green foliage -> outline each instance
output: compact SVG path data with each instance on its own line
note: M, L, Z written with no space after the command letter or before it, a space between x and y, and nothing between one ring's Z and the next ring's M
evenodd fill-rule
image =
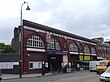
M15 52L10 45L7 45L3 43L0 43L0 53L15 53Z

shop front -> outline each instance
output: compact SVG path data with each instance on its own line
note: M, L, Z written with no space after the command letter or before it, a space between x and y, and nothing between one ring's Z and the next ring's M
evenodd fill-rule
M67 59L68 61L67 52L68 51L60 51L50 50L52 51L47 51L48 57L48 67L49 71L58 71L58 72L62 71L62 67L67 63L68 63Z
M82 67L86 70L88 70L90 59L91 61L91 56L89 55L80 55L79 57L79 61L78 62L80 63L81 67Z
M77 68L76 67L78 60L79 62L79 57L78 52L70 52L70 57L71 67L72 71L76 70Z
M95 54L91 54L91 59L92 61L96 61L97 59L97 55Z

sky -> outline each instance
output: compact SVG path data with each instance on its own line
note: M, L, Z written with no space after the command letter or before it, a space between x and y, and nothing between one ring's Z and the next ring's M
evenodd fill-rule
M22 8L23 14L22 13L23 19L27 20L41 24L48 26L71 33L84 37L91 39L91 38L104 37L105 40L110 40L110 0L25 0L27 3L28 1L29 7L32 9L29 11L24 10L26 9L27 4L24 4ZM0 42L2 42L6 44L11 44L11 41L13 37L14 31L13 33L14 27L20 26L20 15L21 5L23 4L24 0L0 0Z

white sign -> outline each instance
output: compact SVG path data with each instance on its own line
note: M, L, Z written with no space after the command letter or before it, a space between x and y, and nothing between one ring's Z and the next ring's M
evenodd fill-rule
M33 67L28 68L31 69L41 69L42 67L42 61L32 61L28 63L33 65L31 66Z
M51 35L52 34L48 33L46 35L46 41L49 42L51 41Z
M17 62L0 62L0 69L13 69L14 64L15 65L19 65L19 63Z
M46 62L45 65L45 67L49 68L48 67L48 62Z

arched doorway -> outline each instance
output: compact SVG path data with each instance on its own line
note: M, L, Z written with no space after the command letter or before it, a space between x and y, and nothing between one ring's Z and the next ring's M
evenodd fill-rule
M77 62L79 59L78 47L76 43L72 42L71 44L70 42L69 49L70 59L72 70L75 70L76 68Z
M61 52L60 44L59 43L57 39L53 37L51 39L47 44L47 52L48 56L49 70L52 71L61 71L62 63L62 59L63 55L62 57L63 53L64 52Z

